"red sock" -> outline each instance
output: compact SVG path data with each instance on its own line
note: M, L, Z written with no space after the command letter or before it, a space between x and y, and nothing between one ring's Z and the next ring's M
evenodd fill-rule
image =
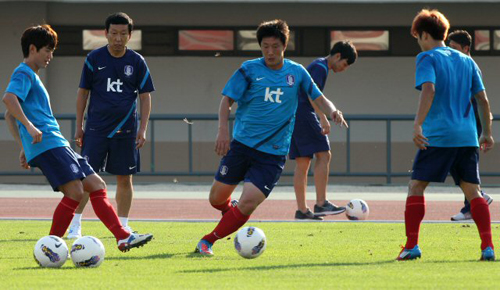
M425 213L425 208L426 206L424 196L409 196L406 201L405 219L405 223L407 240L405 248L410 249L414 248L418 243L420 225L424 217Z
M217 205L213 205L212 203L212 207L219 210L224 214L230 210L231 208L231 197L229 197L223 204Z
M116 212L110 203L107 197L106 193L106 189L91 192L89 196L94 211L98 217L104 224L113 234L117 240L125 239L130 236L130 233L124 229L118 217Z
M241 213L238 207L233 207L223 216L219 223L213 231L209 234L202 238L213 244L214 242L227 236L231 234L237 230L243 225L247 222L250 217Z
M56 208L53 215L52 224L50 231L50 235L54 235L59 237L63 237L66 231L70 224L76 210L79 204L79 202L65 196L64 196Z
M491 221L489 208L487 202L482 198L475 198L470 202L471 206L471 213L474 220L477 226L482 243L481 244L481 249L483 250L488 246L493 249L492 235L491 230Z

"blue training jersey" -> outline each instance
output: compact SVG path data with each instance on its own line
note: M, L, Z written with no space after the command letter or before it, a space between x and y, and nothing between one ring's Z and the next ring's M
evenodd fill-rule
M323 91L326 83L326 81L329 71L327 58L323 57L324 58L319 58L313 61L307 68L308 73L310 74L314 82L322 92ZM303 91L299 91L299 102L297 112L297 119L303 114L307 114L314 113L314 109L310 103L308 95Z
M301 65L285 58L283 67L278 70L269 69L265 64L264 57L244 62L240 68L233 74L223 90L222 94L232 99L238 103L233 133L234 139L250 147L263 152L276 155L288 155L295 119L295 113L297 108L299 91L304 90L314 100L323 94L314 83L305 68Z
M416 61L416 89L421 90L423 84L428 82L435 84L435 95L432 105L423 125L423 134L428 138L429 146L434 147L479 147L478 142L475 115L472 108L471 97L485 89L482 80L480 70L474 61L468 56L448 47L438 47L419 54Z
M33 158L46 151L55 148L69 146L68 142L62 135L58 124L52 112L49 95L38 75L25 63L21 63L14 71L8 86L6 92L16 95L20 103L22 110L30 122L38 129L42 132L42 141L36 144L32 144L33 139L24 125L17 121L20 135L27 161L30 162Z
M84 64L79 87L85 89L90 90L90 99L87 112L87 120L85 126L85 135L113 138L135 138L137 133L138 124L137 107L137 95L154 91L154 87L147 64L142 56L136 52L127 48L125 55L119 58L113 57L109 52L106 45L89 53Z

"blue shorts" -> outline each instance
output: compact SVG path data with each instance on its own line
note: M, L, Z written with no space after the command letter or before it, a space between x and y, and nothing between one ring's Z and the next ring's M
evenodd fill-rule
M140 172L140 154L138 149L136 149L136 138L112 138L92 136L84 136L81 154L83 156L87 159L92 168L98 172L106 171L107 172L114 175L131 175Z
M286 160L286 156L275 155L262 152L247 146L233 139L230 145L230 149L227 154L221 160L219 168L215 176L216 180L224 184L235 185L241 181L250 182L262 191L267 198L279 179L283 170Z
M298 157L306 157L313 158L314 153L326 151L330 151L330 145L328 136L322 134L322 128L318 118L314 112L306 112L297 110L297 112L294 130L291 141L289 156L292 160Z
M90 175L95 174L94 170L92 168L84 158L75 152L69 147L57 147L44 152L34 158L29 162L30 166L39 168L45 176L52 187L54 191L60 191L59 187L67 183L77 179L82 180Z
M419 150L415 158L411 179L432 182L444 182L449 172L452 176L456 185L459 185L461 180L473 184L480 184L479 167L479 151L477 147L428 147L427 150Z

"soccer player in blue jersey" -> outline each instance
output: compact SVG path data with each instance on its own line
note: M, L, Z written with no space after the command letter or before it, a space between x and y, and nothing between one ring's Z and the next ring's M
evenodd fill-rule
M418 108L414 123L413 141L419 149L415 158L406 204L405 219L407 241L396 260L411 260L421 257L421 251L418 245L419 229L425 213L424 191L430 182L444 182L449 172L453 177L456 184L460 186L465 196L470 201L472 217L477 226L481 240L481 260L495 260L491 229L491 221L488 203L480 196L480 181L478 167L478 146L487 153L494 145L491 128L489 103L478 66L470 57L446 46L444 42L450 25L445 16L438 11L424 9L418 13L413 22L411 32L422 49L416 60L416 89L421 90ZM471 103L471 95L476 99L482 132L478 141L476 123Z
M468 32L464 30L456 30L448 35L449 46L469 56L470 56L470 50L472 43L472 38ZM470 203L465 198L464 202L464 206L459 213L451 217L451 221L457 221L468 220L472 218L470 210ZM477 105L475 98L470 98L473 106L476 122L478 134L479 139L482 130L478 114ZM493 200L491 196L488 195L481 190L481 194L488 204L491 204Z
M97 49L88 54L84 64L77 96L77 114L75 140L78 146L82 147L82 154L96 171L105 171L116 176L117 185L116 198L118 215L122 223L128 230L132 231L128 224L128 218L132 202L133 192L132 175L140 171L140 158L139 149L145 144L147 127L151 109L151 92L155 91L147 64L142 56L126 46L130 39L133 28L133 21L127 14L120 12L109 15L105 22L105 34L109 44ZM67 238L77 238L81 236L81 218L83 210L88 199L84 197L73 220ZM90 95L90 100L88 105L87 118L84 130L83 123L83 117ZM140 125L138 128L137 96L140 100Z
M114 235L118 243L118 248L122 251L127 251L132 248L141 246L150 241L153 236L131 233L122 226L116 213L106 196L106 184L93 170L89 165L86 160L71 149L68 142L62 135L58 124L52 113L49 96L38 75L40 69L46 68L51 60L58 41L57 34L49 25L31 26L23 32L21 43L24 60L14 71L3 99L7 109L5 116L10 131L21 148L19 159L22 168L38 167L48 180L54 191L61 191L64 196L54 212L50 234L62 237L66 231L72 219L76 209L85 191L90 193L91 203L97 216Z
M289 155L290 159L297 161L294 174L294 185L298 209L295 214L295 219L304 219L323 220L322 216L326 215L339 214L345 211L345 207L337 206L326 199L326 190L328 182L329 172L329 168L331 157L329 140L327 135L330 131L330 124L327 116L311 101L305 92L300 92L298 106L296 114L295 126L292 137ZM330 68L335 73L339 73L344 71L355 62L357 55L354 45L349 41L340 41L335 43L327 57L319 58L313 61L307 68L307 70L320 90L323 92ZM316 159L314 169L314 178L316 190L316 203L314 207L314 213L307 207L306 196L308 173L313 155Z
M223 217L213 231L202 238L194 251L206 256L213 256L212 246L214 242L229 235L244 225L258 205L266 199L278 181L284 166L289 149L298 101L298 92L303 89L324 113L332 118L336 124L347 126L342 114L321 92L303 66L283 57L289 38L288 24L281 19L261 23L257 30L257 39L264 57L244 62L229 80L222 92L223 97L219 109L219 126L215 148L216 153L223 157L210 192L209 200L212 206L223 213ZM238 103L234 128L233 140L230 141L228 122L231 107L234 102ZM238 204L234 206L231 199L232 193L240 181L244 181L243 190Z

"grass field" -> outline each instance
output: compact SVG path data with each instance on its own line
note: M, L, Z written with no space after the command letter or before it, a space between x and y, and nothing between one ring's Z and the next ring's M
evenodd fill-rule
M264 230L268 240L267 248L263 255L253 260L243 259L235 252L232 239L217 242L214 247L215 258L200 257L192 253L200 237L214 227L214 223L133 222L132 226L142 232L154 232L155 239L144 247L123 254L117 250L115 241L100 222L83 222L85 233L100 238L106 248L106 259L99 268L91 269L75 268L69 259L61 269L46 269L38 267L32 256L33 247L38 239L47 233L51 223L44 221L0 221L0 289L64 288L69 289L132 289L136 288L193 289L341 289L433 288L450 289L498 288L500 281L497 262L478 262L480 255L478 232L475 224L422 224L420 245L423 252L421 260L398 262L394 260L400 250L399 245L404 242L404 225L397 223L249 223ZM497 242L499 234L498 225L493 225L493 234Z

